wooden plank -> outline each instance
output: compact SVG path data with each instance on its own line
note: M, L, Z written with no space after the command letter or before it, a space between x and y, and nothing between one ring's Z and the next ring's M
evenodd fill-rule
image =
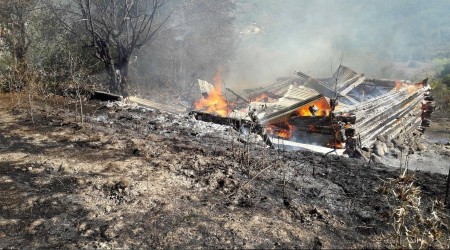
M162 110L174 113L181 113L186 112L186 109L181 107L175 107L158 103L145 99L134 96L129 96L131 97L128 97L130 101L134 102L140 105L151 108Z

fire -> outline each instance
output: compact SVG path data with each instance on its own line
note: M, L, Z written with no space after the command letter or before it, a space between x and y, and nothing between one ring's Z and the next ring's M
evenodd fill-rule
M331 142L327 143L327 147L339 149L343 149L344 148L344 144L338 141L335 143L336 142Z
M194 106L196 110L203 110L206 112L210 113L214 113L224 117L229 115L230 111L230 110L226 101L222 94L220 89L215 86L209 93L207 97L208 98L203 98L199 100L194 103Z
M313 116L312 112L310 111L310 107L313 106L317 107L318 109L316 116L327 116L331 110L331 108L329 104L325 98L323 97L318 100L312 102L297 109L296 112L298 116Z
M221 85L222 87L222 68L219 68L214 78L214 88L209 92L207 97L199 100L194 103L195 110L202 110L209 113L213 113L224 117L228 116L231 112L231 111L226 100L222 94Z
M285 122L285 123L274 125L268 125L266 128L266 132L278 137L285 139L289 139L292 138L295 127L289 124L290 123Z
M407 90L408 94L412 94L416 92L420 89L424 87L424 84L421 82L412 84L408 84L403 81L396 81L395 84L395 90L398 91L403 88L406 88L406 92Z
M401 88L405 86L405 83L398 81L396 81L395 84L395 90L399 91Z
M273 102L274 100L273 98L269 97L270 96L266 93L263 93L258 96L250 98L252 102Z

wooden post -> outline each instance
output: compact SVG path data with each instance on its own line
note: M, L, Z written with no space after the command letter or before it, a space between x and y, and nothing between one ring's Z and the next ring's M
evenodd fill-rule
M449 172L447 178L446 193L445 200L445 204L448 204L448 197L450 185L450 166L449 168Z

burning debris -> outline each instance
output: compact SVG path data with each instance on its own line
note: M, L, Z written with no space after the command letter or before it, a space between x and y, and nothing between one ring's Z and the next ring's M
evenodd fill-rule
M194 103L194 106L196 110L201 110L206 112L216 114L225 117L229 115L230 114L230 110L226 101L221 92L219 87L215 86L217 87L212 87L212 90L203 98L199 100Z
M194 105L195 110L223 117L256 123L261 127L260 134L271 141L270 145L279 148L313 148L305 145L314 145L315 151L329 151L333 149L339 154L345 154L351 157L365 157L361 149L365 146L369 147L380 135L390 139L405 131L416 129L423 132L425 127L430 125L430 118L435 106L434 99L430 96L427 80L417 83L412 83L408 81L398 81L366 79L364 74L359 74L347 67L341 65L331 78L318 80L296 70L297 78L285 78L267 87L250 90L245 90L247 99L229 89L225 89L236 97L236 101L230 102L225 96L219 70L214 79L214 85L201 80L198 81L202 96Z

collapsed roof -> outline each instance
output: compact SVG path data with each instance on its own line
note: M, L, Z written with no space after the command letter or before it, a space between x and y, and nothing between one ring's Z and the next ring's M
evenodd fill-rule
M412 85L405 84L394 81L367 79L364 75L356 72L342 64L330 78L320 80L298 71L294 72L298 77L283 78L275 83L261 88L244 90L245 97L229 89L223 91L228 100L233 99L233 110L228 116L245 119L249 110L256 110L261 123L267 126L278 125L283 129L287 127L296 127L298 131L308 131L312 133L320 133L325 131L328 137L341 121L352 121L354 128L358 130L363 144L369 145L379 134L394 136L405 126L416 124L420 121L420 116L410 113L417 110L418 105L423 99L423 82ZM199 80L199 84L202 92L211 90L214 86ZM328 126L322 126L324 121L323 117L330 117ZM338 100L338 105L331 107L332 100ZM304 118L318 115L319 119L311 118ZM305 129L305 124L311 128ZM320 112L317 115L315 109Z

